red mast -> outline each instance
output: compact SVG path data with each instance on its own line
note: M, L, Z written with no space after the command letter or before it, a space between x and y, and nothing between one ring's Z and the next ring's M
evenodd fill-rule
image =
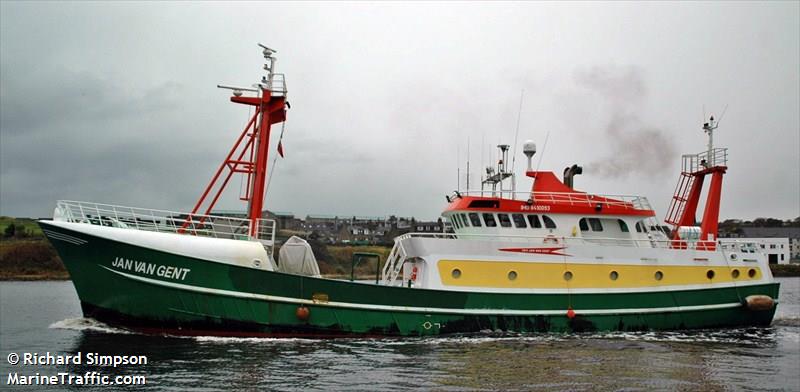
M683 155L683 167L677 187L665 219L666 223L673 225L672 236L674 240L684 240L677 243L680 248L686 248L688 238L682 238L680 233L682 228L689 228L696 227L696 212L706 176L711 174L711 179L702 220L699 227L697 249L704 250L715 250L718 233L718 225L723 177L727 169L727 148L713 148L713 132L719 126L712 115L709 122L704 124L703 129L709 136L708 150L698 154ZM688 237L688 232L683 235Z
M255 112L196 204L191 213L193 215L200 212L212 191L214 194L201 214L209 215L234 173L240 173L245 176L247 187L240 199L248 202L247 216L251 220L250 235L257 238L258 221L262 216L268 164L271 125L286 121L286 97L287 93L284 75L274 73L275 58L271 56L277 51L260 44L267 62L263 65L268 74L253 89L218 85L218 87L233 90L232 102L255 107ZM242 96L244 91L255 92L257 96ZM222 174L228 170L223 180Z

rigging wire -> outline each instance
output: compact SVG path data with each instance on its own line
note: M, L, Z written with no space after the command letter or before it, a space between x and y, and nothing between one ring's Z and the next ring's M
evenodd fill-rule
M273 176L273 174L279 154L276 153L273 159L272 166L271 166L266 186L264 192L264 198L266 201L266 197L270 188L270 184ZM278 145L280 145L284 134L286 121L282 122L280 137L279 135Z
M244 182L245 174L241 172L240 179L240 184L239 195L240 199L245 198L249 199L250 195L249 194L249 186L250 182L248 177L247 185L248 189L246 192L244 189L245 187ZM252 106L248 106L248 112L247 119L250 119L252 116ZM249 120L246 120L244 126L247 127L249 123Z

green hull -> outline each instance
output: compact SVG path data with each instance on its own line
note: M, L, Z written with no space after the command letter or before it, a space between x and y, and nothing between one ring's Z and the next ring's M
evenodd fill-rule
M147 332L193 335L246 336L415 336L502 330L514 332L557 332L663 330L769 325L776 309L752 311L743 306L745 297L757 294L778 298L779 283L677 291L575 294L507 294L392 287L300 276L241 267L172 254L97 237L39 222L47 231L73 239L65 242L48 234L71 275L85 315L110 324ZM175 267L171 269L136 270L135 265L144 261L154 265ZM132 261L132 268L116 265L120 259ZM297 316L301 306L309 311L306 319ZM567 317L568 308L574 309L575 317Z

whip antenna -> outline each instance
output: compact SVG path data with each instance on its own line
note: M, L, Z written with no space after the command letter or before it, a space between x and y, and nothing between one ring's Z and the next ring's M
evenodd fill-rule
M521 114L524 96L524 89L522 89L520 99L518 111L518 116L516 125L516 129L514 141L514 149L512 153L512 163L511 172L514 172L516 156L516 148L518 139L518 135L520 126Z
M727 111L729 105L727 103L724 108L722 113L717 121L717 125L719 125L719 124L725 115Z
M540 155L539 160L537 164L536 170L538 173L542 160L542 159L546 150L548 140L550 131L548 131L546 135L545 141L543 146L542 151Z

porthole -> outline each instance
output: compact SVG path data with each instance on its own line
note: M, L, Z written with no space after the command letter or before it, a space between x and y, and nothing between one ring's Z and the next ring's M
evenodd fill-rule
M512 281L516 279L518 275L516 271L510 271L508 274L508 279Z
M749 269L748 274L748 275L750 278L754 278L756 275L756 270L754 269Z
M611 271L610 275L609 273L609 278L612 280L617 280L619 276L618 272L616 271Z
M708 279L713 279L715 275L715 272L712 270L708 270L706 275Z
M568 271L566 271L563 275L564 280L569 281L573 278L573 276L572 272Z
M252 261L254 267L259 268L261 265L261 261L258 259L254 259L253 262Z
M737 269L733 269L731 272L731 274L732 278L736 279L739 278L740 274L740 271Z
M451 273L451 276L456 279L460 278L461 274L461 273L460 269L453 269Z
M663 273L660 271L656 271L654 275L655 280L659 281L663 279Z

